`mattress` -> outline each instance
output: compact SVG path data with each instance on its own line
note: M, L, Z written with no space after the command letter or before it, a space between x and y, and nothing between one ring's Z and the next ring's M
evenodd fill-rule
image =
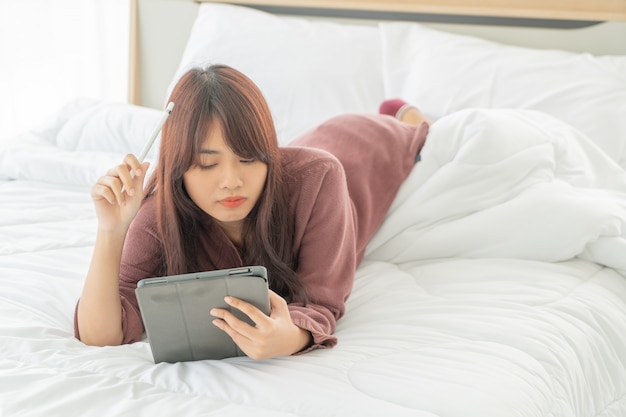
M168 364L154 364L147 339L127 346L88 347L73 336L73 314L94 245L96 222L88 187L104 168L122 157L111 132L106 150L90 145L84 134L82 144L64 145L57 140L62 127L99 103L68 110L58 126L17 138L0 148L0 416L129 416L187 414L199 416L407 416L428 417L515 416L560 417L583 416L622 417L626 415L626 176L623 169L575 127L536 111L472 109L452 113L434 122L419 162L399 192L381 228L369 244L343 318L337 323L338 346L301 355L256 361L246 357ZM151 130L159 112L129 105L122 110L140 132Z

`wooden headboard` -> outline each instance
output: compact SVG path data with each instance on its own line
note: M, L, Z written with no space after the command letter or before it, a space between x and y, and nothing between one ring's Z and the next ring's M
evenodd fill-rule
M418 13L523 18L580 20L589 21L626 20L626 1L622 0L291 0L238 0L234 1L222 0L211 1L254 6L264 6L327 9L376 11L381 12ZM201 2L210 0L197 0Z
M598 54L626 54L626 0L233 0L211 0L215 2L236 4L254 7L274 13L323 17L333 19L343 18L356 19L364 24L372 24L377 20L400 20L419 21L435 28L527 47L560 49ZM131 0L131 49L129 87L129 102L162 109L166 90L180 60L200 3L208 0Z

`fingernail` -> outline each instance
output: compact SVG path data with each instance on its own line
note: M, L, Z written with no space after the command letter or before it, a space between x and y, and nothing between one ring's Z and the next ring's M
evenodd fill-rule
M224 296L224 300L227 304L231 304L233 300L232 297L228 296L226 296L225 298Z
M135 175L137 176L141 176L142 174L142 170L138 168L138 169L135 170Z

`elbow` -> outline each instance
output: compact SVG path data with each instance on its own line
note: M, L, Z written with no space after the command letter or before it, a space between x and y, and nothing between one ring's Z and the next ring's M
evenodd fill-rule
M83 343L90 346L98 346L102 347L107 346L117 346L122 344L124 336L122 331L110 330L84 328L79 326L80 332L77 328L76 337Z
M117 346L122 344L124 340L124 335L121 327L103 327L98 325L94 325L83 320L77 314L75 325L75 334L76 338L85 344L91 346Z
M122 329L121 316L108 320L102 320L102 317L109 317L112 315L99 312L94 316L92 311L85 309L85 305L79 302L75 310L74 323L74 327L75 337L86 345L93 346L117 346L123 344L124 340L124 333Z
M101 347L108 346L118 346L122 344L123 340L123 335L120 331L120 334L105 334L91 335L79 337L79 340L85 344L91 346L97 346Z

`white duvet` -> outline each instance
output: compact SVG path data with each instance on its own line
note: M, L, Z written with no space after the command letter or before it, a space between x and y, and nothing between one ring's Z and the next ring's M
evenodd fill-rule
M297 356L256 361L247 358L154 365L147 342L107 348L87 347L73 337L73 310L90 257L96 223L88 194L89 181L101 172L99 167L122 154L60 148L53 138L36 139L47 146L34 146L34 138L0 149L0 256L0 416L172 416L300 416L533 417L626 417L626 178L624 172L581 133L543 114L508 110L471 110L448 115L434 123L420 161L401 189L384 224L369 245L344 316L337 325L338 347ZM82 163L72 162L76 152L82 152Z

